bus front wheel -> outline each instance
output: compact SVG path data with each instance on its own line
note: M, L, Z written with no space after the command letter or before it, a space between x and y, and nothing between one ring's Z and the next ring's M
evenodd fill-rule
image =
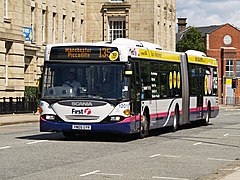
M139 133L140 138L143 138L148 136L149 132L149 124L148 117L146 112L144 112L143 116L141 118L140 135Z

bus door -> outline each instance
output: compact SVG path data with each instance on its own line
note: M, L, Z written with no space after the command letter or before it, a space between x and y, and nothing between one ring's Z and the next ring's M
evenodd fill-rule
M140 67L140 63L138 61L134 61L132 62L133 66L133 74L131 80L131 114L134 114L135 118L135 130L137 130L140 126L140 124L136 122L138 118L140 114L141 116L141 84Z
M204 69L200 66L196 66L196 76L197 74L196 79L197 77L196 81L196 85L197 101L197 119L202 119L203 117L203 104L204 88Z

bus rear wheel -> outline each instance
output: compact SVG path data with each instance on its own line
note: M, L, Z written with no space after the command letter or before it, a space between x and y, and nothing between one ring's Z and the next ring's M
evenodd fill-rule
M205 119L203 121L204 125L207 125L205 126L209 125L211 113L211 108L209 104L207 108L207 113Z
M149 134L149 123L146 112L145 111L141 119L141 124L139 136L141 138L147 137Z
M173 132L177 131L177 130L179 127L179 111L177 107L176 106L175 110L173 122L172 131Z

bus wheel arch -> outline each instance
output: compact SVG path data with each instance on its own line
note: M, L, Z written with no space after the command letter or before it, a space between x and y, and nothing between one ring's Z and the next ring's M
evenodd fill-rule
M147 107L146 106L143 112L143 114L141 118L141 125L139 135L140 139L141 138L147 137L149 134L150 121L150 117L149 108Z
M179 106L180 105L176 104L174 112L173 123L172 130L173 132L177 131L177 130L179 127L179 118L180 118L179 114L180 116L179 111Z

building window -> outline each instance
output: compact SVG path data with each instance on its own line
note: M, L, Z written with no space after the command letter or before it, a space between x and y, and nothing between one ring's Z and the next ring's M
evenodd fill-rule
M240 77L240 60L239 60L237 61L236 62L236 77Z
M65 34L66 20L66 15L63 15L62 28L62 41L64 44L65 40Z
M6 86L10 85L8 83L9 78L8 74L9 70L8 72L9 68L9 53L12 47L12 44L14 43L6 41L5 44L6 53L5 56L5 86Z
M75 36L74 38L75 34L75 18L73 16L72 21L72 42L75 42Z
M232 77L234 74L234 61L232 60L227 60L226 63L226 76L228 77Z
M108 37L108 41L112 41L116 39L117 38L125 38L126 36L126 21L125 17L120 18L110 17L109 18L109 26Z
M33 43L34 39L34 28L35 14L35 7L31 7L31 24L32 34L32 38L31 40Z
M82 19L81 18L80 31L80 42L83 42L83 31L84 27L83 29L84 24L84 20Z
M4 17L7 18L8 16L8 0L4 0Z
M53 17L52 30L52 43L56 43L55 42L56 36L55 38L56 34L56 13L53 13Z
M45 42L45 26L46 14L46 10L42 10L42 42Z

